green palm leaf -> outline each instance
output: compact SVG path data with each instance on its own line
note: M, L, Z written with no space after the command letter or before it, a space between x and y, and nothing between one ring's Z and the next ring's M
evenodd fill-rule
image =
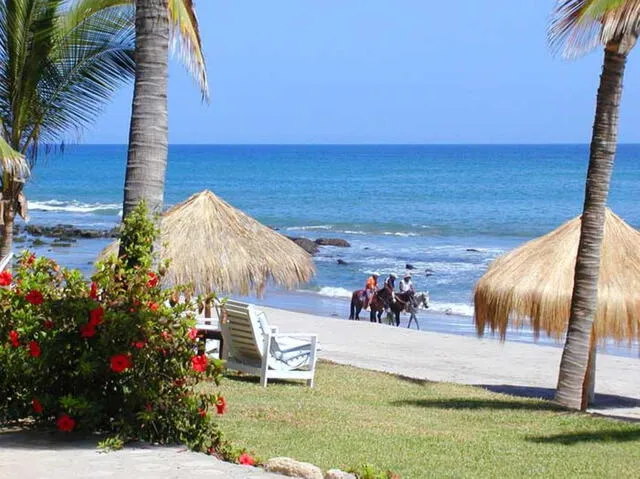
M549 29L549 41L552 48L566 57L570 58L579 56L588 52L597 46L612 41L620 41L627 35L637 36L640 25L640 0L558 0Z

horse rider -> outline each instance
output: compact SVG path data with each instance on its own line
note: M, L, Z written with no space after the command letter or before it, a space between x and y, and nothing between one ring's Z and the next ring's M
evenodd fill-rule
M403 293L407 292L415 293L415 288L412 282L412 276L410 273L406 273L403 278L403 279L399 284L399 289L401 293Z
M407 293L407 296L413 301L415 294L415 288L412 282L412 275L407 272L404 276L402 281L399 284L399 289L401 293Z
M380 274L378 271L372 273L370 277L367 280L365 286L365 298L364 309L367 309L373 297L377 290L377 281Z
M397 275L394 273L390 273L388 277L386 279L384 283L384 288L387 289L390 294L392 304L396 301L395 294L395 280L397 279ZM390 304L385 304L385 307L388 308Z

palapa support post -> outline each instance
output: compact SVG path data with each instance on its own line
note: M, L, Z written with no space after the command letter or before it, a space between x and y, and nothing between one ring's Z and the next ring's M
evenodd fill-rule
M597 344L597 340L595 332L595 328L592 328L590 342L590 347L588 364L583 384L582 402L581 407L583 411L587 409L589 405L593 403L595 399L595 387L596 365Z

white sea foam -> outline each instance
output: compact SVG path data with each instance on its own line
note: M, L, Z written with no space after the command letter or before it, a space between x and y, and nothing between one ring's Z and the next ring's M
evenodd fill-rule
M429 305L429 309L433 311L442 312L450 314L464 316L473 317L474 313L474 309L472 305L463 303L453 303L430 301Z
M322 287L318 292L318 294L325 296L339 298L351 298L352 292L344 288L336 287Z
M333 227L333 225L309 225L307 226L293 226L285 228L286 231L292 231L301 230L305 231L307 230L311 231L316 230L331 230Z
M89 203L84 203L76 201L71 201L67 202L55 200L50 200L48 201L29 201L28 205L30 210L39 211L64 212L78 213L117 212L121 211L121 204Z

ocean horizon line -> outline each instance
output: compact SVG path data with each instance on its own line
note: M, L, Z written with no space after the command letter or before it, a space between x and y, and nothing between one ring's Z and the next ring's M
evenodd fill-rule
M288 143L286 142L280 143L177 143L169 143L169 146L209 146L232 147L258 147L262 146L277 147L385 147L463 147L467 146L476 147L515 147L519 146L526 147L549 146L553 147L572 146L588 147L591 143L563 142L553 142L545 143L541 142L525 143L443 143L436 142L432 143L323 143ZM128 143L102 143L66 142L62 145L47 144L41 147L55 147L96 146L100 147L111 146L118 146L127 147ZM617 146L640 146L640 142L620 142Z

